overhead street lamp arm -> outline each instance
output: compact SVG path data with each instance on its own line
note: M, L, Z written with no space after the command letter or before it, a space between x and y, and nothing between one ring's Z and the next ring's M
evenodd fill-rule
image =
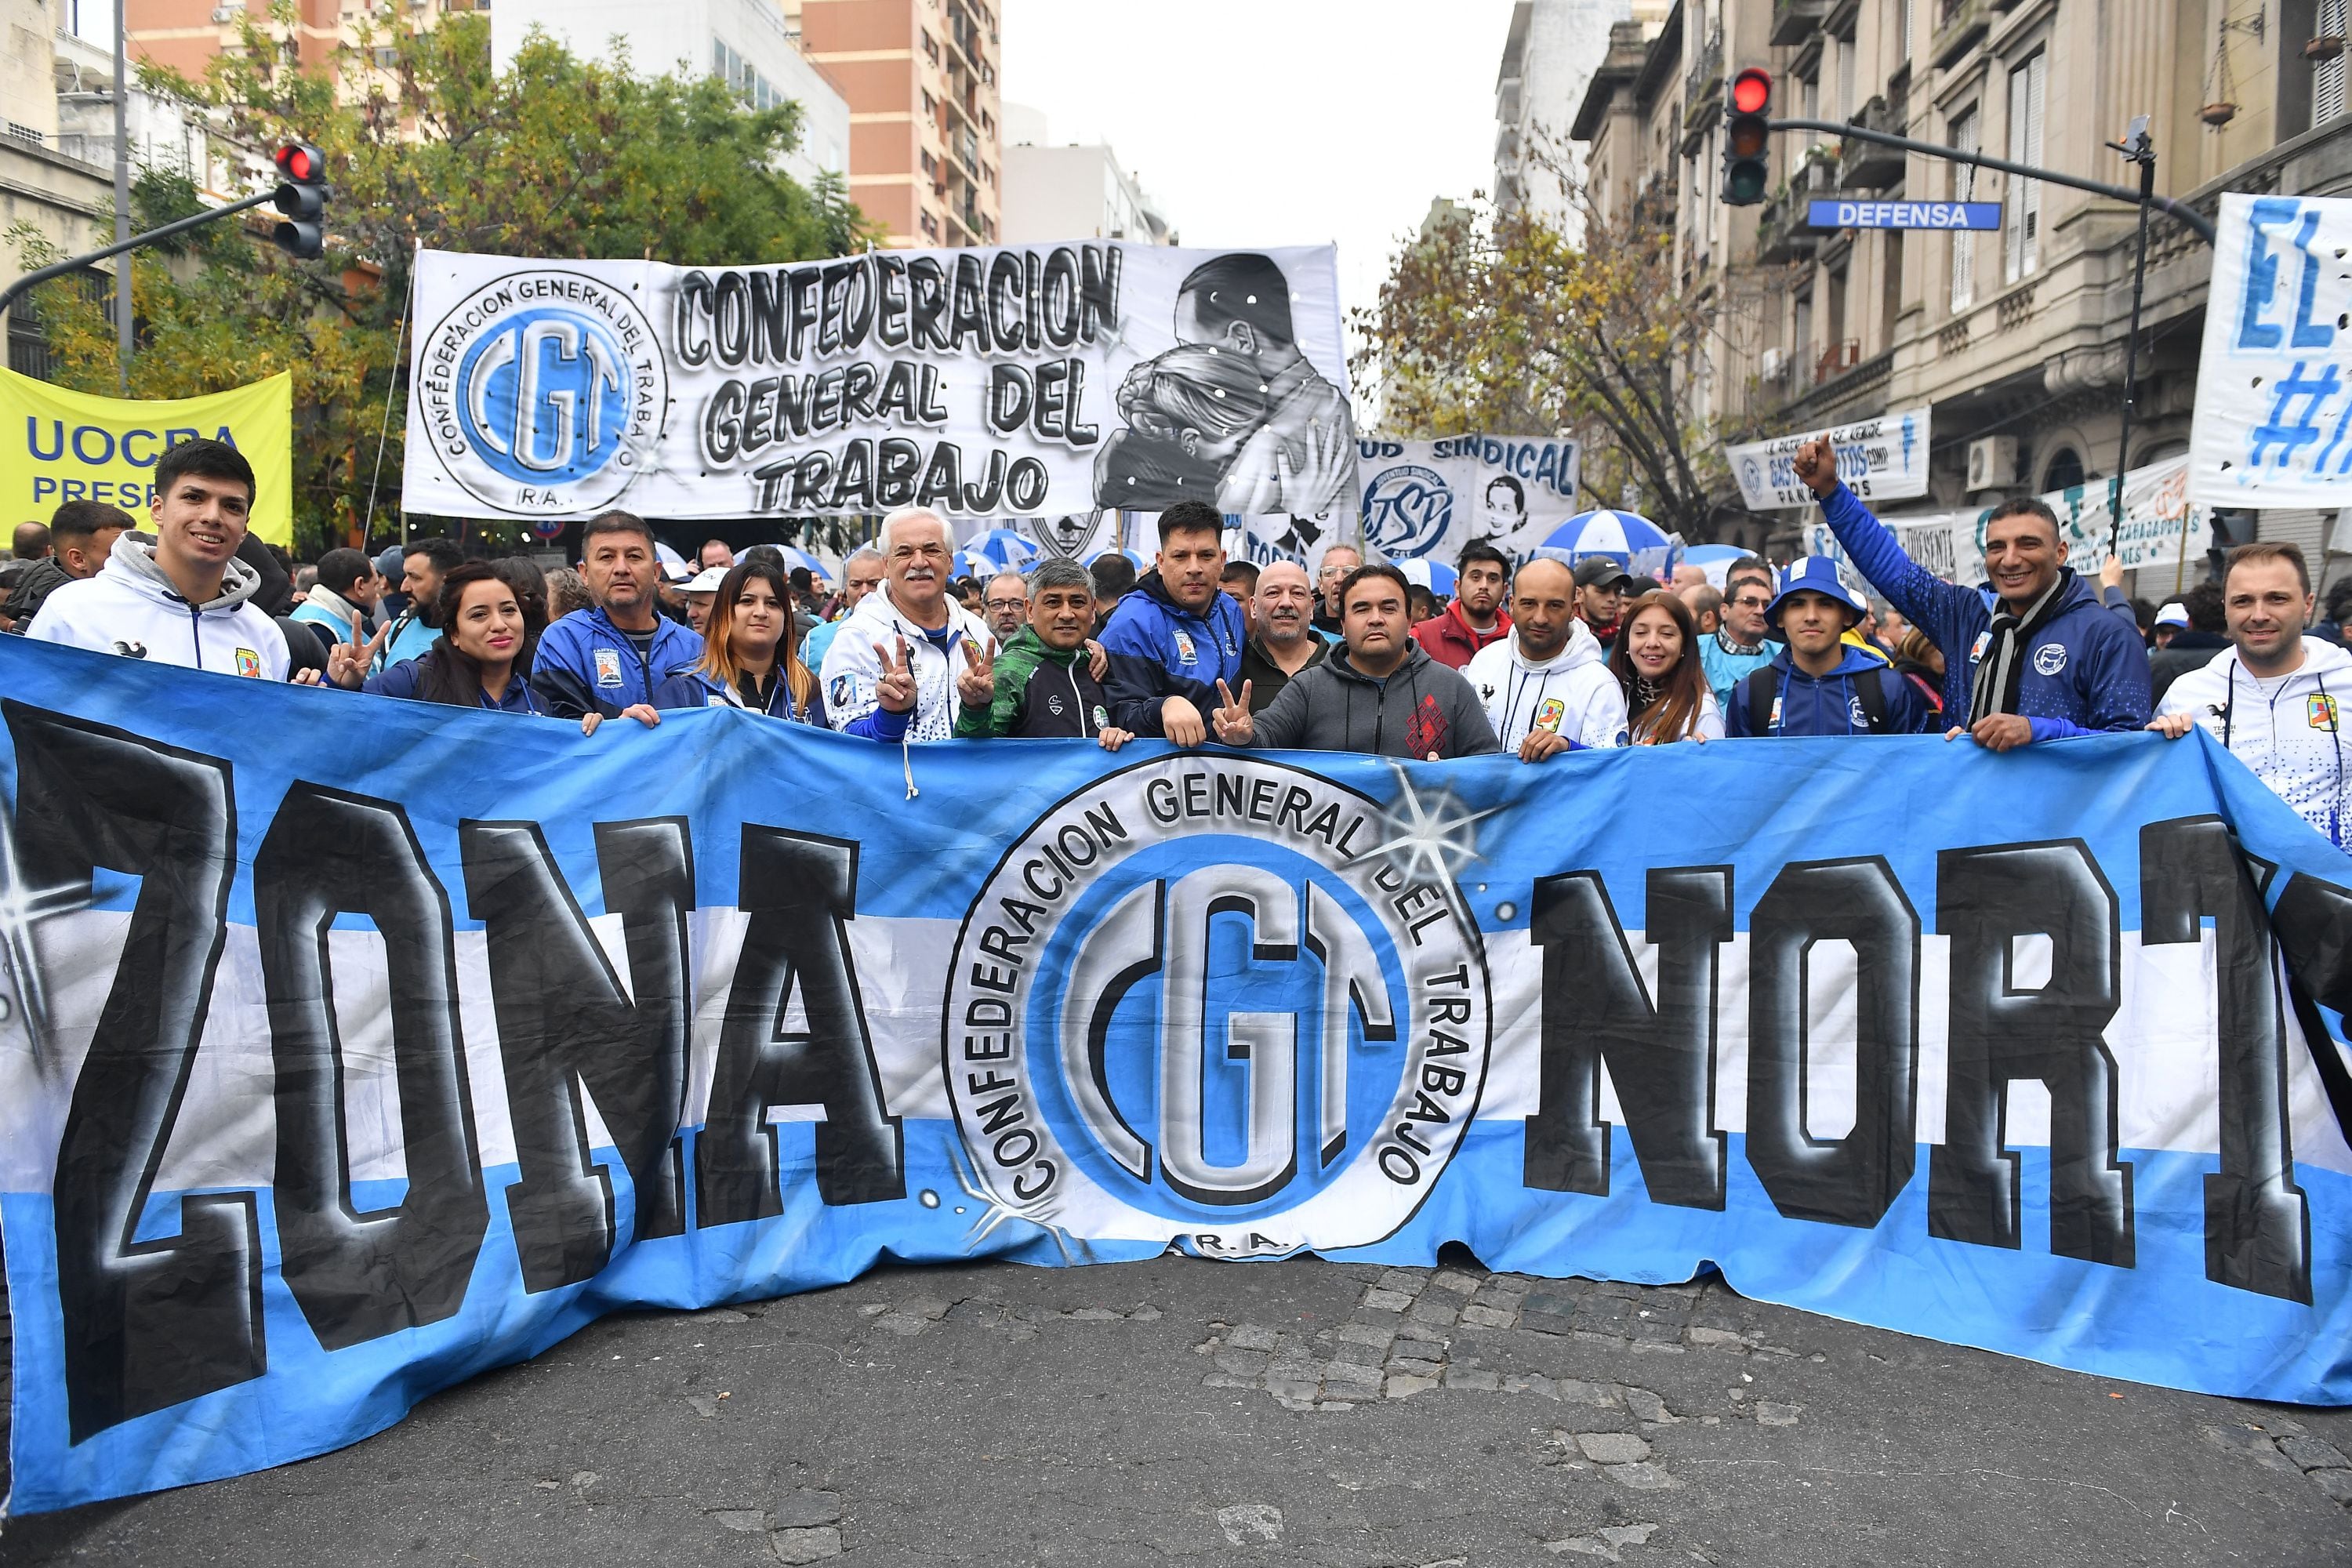
M1836 121L1774 118L1768 122L1772 131L1811 131L1881 144L1949 161L1975 165L2082 190L2138 206L2147 205L2167 213L2188 226L2210 246L2217 241L2215 226L2203 215L2173 199L2055 171Z
M0 293L0 314L5 314L32 287L123 252L174 236L210 222L271 203L277 195L274 188L231 205L201 212L87 254L75 257L21 276Z

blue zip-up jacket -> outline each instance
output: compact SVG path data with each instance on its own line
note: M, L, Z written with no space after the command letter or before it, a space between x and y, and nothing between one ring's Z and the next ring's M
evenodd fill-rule
M740 691L706 674L691 669L666 680L655 692L654 707L666 710L719 707L761 712L744 700ZM807 707L795 704L788 678L776 679L764 710L765 717L826 726L821 693L814 693Z
M367 677L362 689L367 693L422 701L421 688L426 660L434 656L430 647L423 657L401 662ZM544 711L527 681L518 676L510 677L501 697L494 704L484 690L477 693L478 705L484 710L515 714L538 715ZM441 646L437 634L435 647Z
M2064 584L2057 609L2032 637L2025 655L2018 703L2036 742L2074 735L2141 730L2148 721L2151 706L2148 658L2135 629L2102 604L2091 584L2075 575ZM1842 483L1822 504L1826 521L1843 549L1873 586L1930 637L1946 658L1944 700L1948 723L1961 725L1969 711L1977 659L1986 645L1998 600L1989 584L1969 588L1942 581L1910 559L1888 530Z
M1934 716L1910 681L1869 654L1846 645L1840 662L1828 675L1817 678L1795 667L1791 652L1784 646L1762 668L1769 671L1775 695L1768 727L1760 731L1751 727L1748 681L1765 678L1755 672L1735 683L1724 703L1727 738L1770 736L1847 736L1871 733L1857 686L1875 681L1882 694L1887 733L1911 734L1934 731Z
M703 639L688 626L657 616L649 655L642 658L629 637L614 626L600 606L570 613L545 628L533 653L531 685L541 710L560 717L580 719L592 710L611 720L634 704L651 704L663 683L698 661L704 650Z
M1246 637L1240 604L1219 588L1202 615L1181 608L1170 596L1157 571L1145 574L1117 606L1099 640L1113 658L1104 684L1115 716L1144 704L1154 710L1169 696L1184 696L1206 717L1218 703L1215 682L1223 679L1238 699L1240 668ZM1151 665L1165 675L1164 680L1152 677Z

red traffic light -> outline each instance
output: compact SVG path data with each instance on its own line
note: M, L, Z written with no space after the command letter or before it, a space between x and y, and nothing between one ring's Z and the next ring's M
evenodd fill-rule
M274 161L280 173L289 180L300 184L316 184L323 178L325 163L323 154L314 145L295 142L283 145L274 153Z
M1730 89L1730 104L1735 112L1744 114L1762 114L1768 110L1772 87L1770 72L1759 67L1740 71L1735 78Z

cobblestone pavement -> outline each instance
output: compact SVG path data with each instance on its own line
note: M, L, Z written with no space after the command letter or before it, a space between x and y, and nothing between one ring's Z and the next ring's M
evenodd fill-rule
M2352 1561L2352 1412L2276 1407L2113 1383L1760 1304L1710 1281L1658 1287L1496 1274L1463 1266L1399 1269L1309 1261L1227 1267L1181 1259L1061 1270L1000 1265L882 1271L840 1289L717 1310L608 1319L536 1359L435 1398L390 1431L331 1456L235 1480L6 1525L0 1567L195 1561L221 1564L1034 1563L1266 1563L1422 1568L1598 1561L1633 1564L2325 1563Z

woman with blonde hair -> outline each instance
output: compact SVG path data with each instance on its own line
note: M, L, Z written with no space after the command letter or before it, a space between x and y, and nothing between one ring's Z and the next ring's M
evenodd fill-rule
M1685 602L1670 590L1654 589L1639 597L1623 614L1609 665L1626 692L1629 744L1661 744L1689 739L1701 742L1725 735L1723 714L1701 665L1696 623Z
M731 707L793 721L825 725L816 680L792 648L793 601L787 573L781 562L765 552L751 552L728 571L713 598L705 629L705 651L698 662L663 683L653 696L656 708Z

